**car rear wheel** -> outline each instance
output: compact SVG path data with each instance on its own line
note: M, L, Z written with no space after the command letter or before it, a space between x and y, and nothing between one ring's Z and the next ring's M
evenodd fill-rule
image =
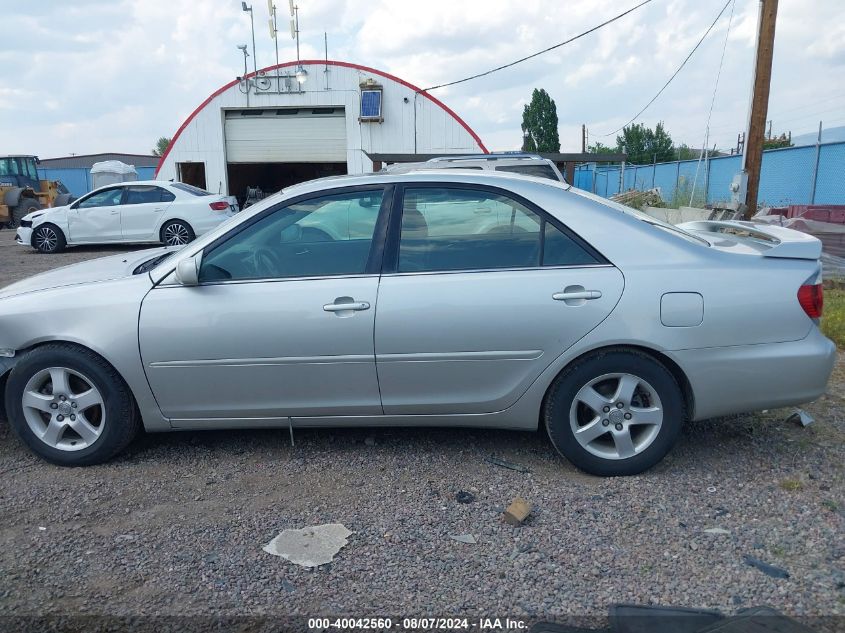
M140 425L133 399L124 381L106 361L87 349L70 345L48 344L25 354L11 372L6 385L5 398L11 427L33 452L52 463L68 466L80 466L104 462L126 447L139 431Z
M66 246L66 240L64 234L57 226L47 223L36 227L33 231L31 241L33 247L40 252L49 254L61 252Z
M581 360L558 376L549 391L544 407L545 424L552 443L558 451L580 469L599 476L618 476L639 474L662 460L676 442L685 418L685 408L681 390L672 374L660 363L648 355L631 350L601 352Z
M193 230L187 223L178 220L168 222L162 227L160 237L161 242L168 246L182 246L187 244L194 240L196 236Z

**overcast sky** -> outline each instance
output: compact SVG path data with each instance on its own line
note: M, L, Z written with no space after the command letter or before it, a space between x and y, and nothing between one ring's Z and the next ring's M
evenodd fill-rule
M0 41L0 153L33 153L45 157L108 151L148 153L159 136L171 136L187 115L214 90L241 73L242 57L235 45L251 42L249 20L237 0L0 0L4 36ZM580 125L586 122L592 139L614 144L612 132L636 114L672 74L721 9L726 0L654 0L646 6L578 42L484 78L432 92L465 119L490 149L517 149L521 143L521 112L534 87L547 89L557 103L562 151L580 151ZM323 57L323 31L328 33L329 58L360 63L387 71L421 87L455 80L508 62L561 41L636 5L639 0L424 0L299 0L303 58ZM829 126L845 124L845 2L841 0L780 0L769 113L776 133L790 130L795 134L814 130L820 118ZM662 120L675 141L701 147L731 7L670 87L639 120L651 126ZM737 0L711 124L711 143L728 149L746 124L758 0ZM259 68L273 63L274 52L267 25L268 12L265 0L254 0ZM280 60L296 59L293 42L281 32L286 28L287 0L276 0L280 19Z

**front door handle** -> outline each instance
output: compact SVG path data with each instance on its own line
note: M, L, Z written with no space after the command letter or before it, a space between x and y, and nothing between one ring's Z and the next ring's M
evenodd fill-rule
M557 301L582 300L594 300L602 297L601 291L595 290L582 290L580 291L560 292L552 294L552 298Z
M360 302L356 302L349 297L338 297L334 303L323 305L323 310L329 312L359 311L368 310L370 307L370 303L364 301Z

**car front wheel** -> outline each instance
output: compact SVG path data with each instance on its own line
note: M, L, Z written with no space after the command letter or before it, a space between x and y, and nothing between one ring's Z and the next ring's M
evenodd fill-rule
M660 363L646 354L631 350L599 352L575 363L558 377L548 393L544 408L544 418L551 441L558 451L580 469L598 476L618 476L639 474L662 460L676 442L685 418L685 408L681 390L673 375Z
M104 462L126 447L138 432L140 425L132 397L124 381L106 361L85 348L59 344L47 344L25 354L13 369L6 383L5 400L11 427L33 452L52 463L68 466L80 466Z
M56 226L52 224L42 224L33 230L31 241L34 248L40 252L49 254L61 252L66 246L66 240L62 231Z

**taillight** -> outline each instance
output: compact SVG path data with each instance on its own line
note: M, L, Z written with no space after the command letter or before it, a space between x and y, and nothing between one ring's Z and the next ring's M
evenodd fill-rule
M813 319L817 319L821 318L823 310L823 289L822 284L817 284L811 285L807 284L800 287L797 294L798 300L802 308L809 317Z
M209 204L210 208L215 211L224 211L229 209L229 203L224 201L216 201L218 202L213 202Z

